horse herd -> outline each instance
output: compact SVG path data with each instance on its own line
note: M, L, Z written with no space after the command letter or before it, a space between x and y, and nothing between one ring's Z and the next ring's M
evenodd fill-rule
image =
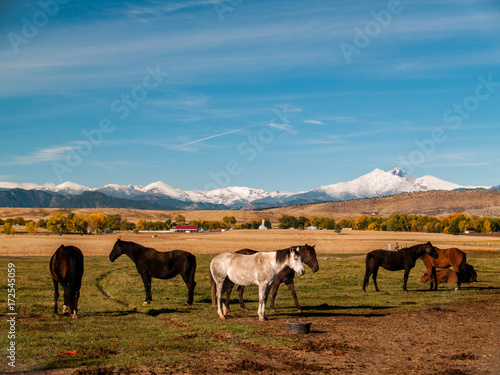
M294 300L299 314L301 310L294 288L294 277L297 272L301 277L305 272L303 263L309 266L314 273L319 270L315 247L307 245L267 252L260 252L249 249L243 249L234 253L227 252L216 255L210 263L212 306L216 306L219 317L224 320L229 308L230 294L235 284L239 284L238 291L240 305L244 310L243 291L245 286L254 285L259 286L259 300L258 315L260 320L267 320L265 308L269 293L272 289L270 308L275 313L274 301L280 284L285 282ZM428 242L397 251L375 250L368 253L366 257L366 270L362 288L365 292L371 275L376 291L380 291L376 282L379 266L391 271L404 270L403 290L407 292L407 282L410 271L415 265L418 258L422 259L428 271L419 281L431 281L431 290L437 290L437 282L456 282L459 290L462 282L476 281L477 276L473 267L466 263L466 254L458 249L438 249ZM109 259L112 263L123 254L127 255L135 264L144 284L146 298L143 304L148 304L152 301L151 286L151 278L168 279L180 275L188 289L187 304L192 305L195 285L196 257L191 253L181 250L162 252L131 242L118 239L109 255ZM57 314L58 284L64 288L64 297L63 314L72 314L73 319L77 317L77 308L84 267L84 258L81 250L74 246L61 245L50 259L50 270L54 286L54 314ZM436 272L436 268L448 268L453 267L453 271L447 269ZM225 293L226 300L222 301Z

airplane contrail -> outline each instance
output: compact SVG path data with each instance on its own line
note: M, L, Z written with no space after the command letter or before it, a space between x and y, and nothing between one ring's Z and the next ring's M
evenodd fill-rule
M242 130L261 125L266 123L268 122L261 122L259 123L237 129L225 132L210 136L199 139L185 143L181 145L170 147L175 149L177 148L181 148L204 141L215 138L223 136L229 134L241 131Z

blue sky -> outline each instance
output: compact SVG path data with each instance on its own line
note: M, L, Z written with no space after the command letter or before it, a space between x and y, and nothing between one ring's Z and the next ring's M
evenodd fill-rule
M464 185L500 185L499 109L500 99L500 2L491 0L417 1L278 1L222 0L150 1L84 1L69 0L7 1L0 6L0 181L50 183L74 182L95 188L109 183L145 185L159 180L183 190L203 190L229 186L246 186L271 190L301 191L356 178L377 168L388 170L398 166L416 177L429 174Z

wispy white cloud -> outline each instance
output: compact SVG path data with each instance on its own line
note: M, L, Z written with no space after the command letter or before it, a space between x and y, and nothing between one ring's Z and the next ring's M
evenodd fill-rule
M32 165L44 163L63 159L67 154L69 152L77 149L81 142L75 142L68 145L63 146L59 146L51 148L46 148L35 151L28 155L18 156L14 156L13 160L5 162L4 164L13 165Z
M303 123L305 123L317 125L325 125L325 123L321 121L315 120L304 120Z

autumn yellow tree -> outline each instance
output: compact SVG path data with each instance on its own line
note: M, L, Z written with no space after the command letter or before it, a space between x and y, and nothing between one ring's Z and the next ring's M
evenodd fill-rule
M70 219L70 226L71 230L78 233L85 234L87 233L88 224L87 217L83 215L74 215L72 219L71 221Z
M3 225L3 233L8 234L6 235L14 234L15 232L13 228L11 223L9 222L5 222Z
M106 216L100 213L95 213L88 215L87 219L88 227L91 233L99 234L103 232L106 227Z
M146 220L140 219L137 221L136 228L137 230L142 231L146 230L146 226L147 224Z
M56 214L51 215L47 221L47 229L55 233L61 234L64 233L68 233L69 230L67 217L60 213L56 213Z
M31 220L31 221L26 222L25 225L26 229L28 233L33 234L37 232L38 226L35 222Z

